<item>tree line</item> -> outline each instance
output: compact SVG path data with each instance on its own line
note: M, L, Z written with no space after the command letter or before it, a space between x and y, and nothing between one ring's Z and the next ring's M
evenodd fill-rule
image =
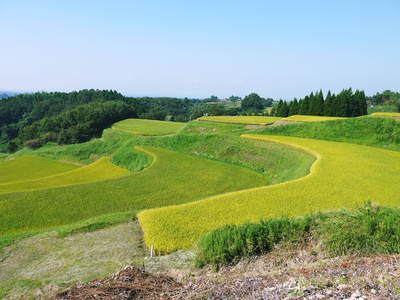
M198 99L162 97L127 97L115 91L109 90L95 90L91 89L67 93L59 92L43 92L28 94L20 94L0 100L0 152L13 152L25 146L36 148L41 146L48 142L55 142L61 144L67 144L85 142L92 138L101 136L103 130L109 127L115 122L128 118L139 118L185 122L192 120L204 115L236 115L242 112L240 107L229 107L220 102L211 104L210 99Z
M190 109L197 100L160 97L156 98L142 97L143 98L126 97L116 91L108 90L83 90L69 93L55 92L48 93L44 92L29 94L21 94L0 100L0 152L13 152L24 146L39 147L48 142L55 142L61 144L79 143L87 141L94 137L99 137L104 129L109 127L115 122L128 118L141 118L176 121L188 121L190 117Z
M329 91L325 98L322 91L316 92L306 96L302 99L297 100L296 98L292 101L288 102L280 100L277 106L273 108L272 115L280 117L286 117L299 114L300 115L328 116L345 117L354 117L368 114L367 109L368 108L366 98L364 91L357 90L354 92L353 92L351 88L340 91L342 92L336 95Z
M91 89L67 93L59 92L44 92L29 94L20 94L0 100L0 152L13 152L25 146L36 148L48 142L55 142L61 144L79 143L87 141L94 137L100 137L104 129L109 127L115 122L128 118L139 118L185 122L190 121L205 115L236 115L259 114L268 115L266 108L272 106L275 101L271 98L262 98L258 94L252 93L242 99L236 96L231 96L228 102L219 100L215 95L205 99L199 99L160 97L127 97L115 91L109 90L95 90ZM313 93L299 100L295 99L291 102L279 101L278 105L272 108L271 114L284 117L296 114L349 117L367 114L366 98L363 91L354 92L349 88L336 95L329 92L325 98L322 92Z

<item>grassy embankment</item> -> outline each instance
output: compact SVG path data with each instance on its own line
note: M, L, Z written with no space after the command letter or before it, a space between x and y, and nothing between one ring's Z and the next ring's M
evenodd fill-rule
M384 104L382 105L377 105L373 107L368 107L368 114L378 113L385 112L398 112L398 107L395 105L390 105Z
M169 252L178 249L193 247L199 238L211 230L229 224L242 224L248 222L255 222L267 217L292 216L300 216L316 211L322 211L356 206L370 200L382 205L393 206L399 206L400 152L352 144L281 136L245 135L249 139L277 142L302 149L318 157L308 176L285 183L214 196L204 200L193 203L153 209L141 212L138 216L144 231L147 245L154 245L157 250L163 252ZM375 184L379 179L379 185Z
M394 150L400 150L400 123L390 118L360 117L326 122L293 124L282 126L267 128L256 133L272 135L277 135L299 137L351 143L366 145Z

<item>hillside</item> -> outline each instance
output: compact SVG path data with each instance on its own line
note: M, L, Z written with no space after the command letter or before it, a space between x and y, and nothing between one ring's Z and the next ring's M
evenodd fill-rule
M392 207L398 206L399 157L398 122L391 118L367 117L332 120L324 117L301 116L303 123L292 122L287 125L267 126L198 121L186 123L131 119L117 123L103 132L101 138L78 144L64 145L49 143L37 149L25 148L4 157L0 164L8 171L0 174L0 244L0 295L27 297L36 292L52 295L61 288L107 276L132 263L152 271L162 271L174 276L173 268L181 268L181 272L196 272L196 283L174 277L177 299L222 294L233 298L250 292L247 279L238 275L244 271L241 264L237 267L226 267L224 262L219 267L222 271L215 273L190 268L194 261L193 248L197 249L195 256L199 255L198 241L208 234L230 238L230 234L219 234L222 225L266 222L272 218L303 216L313 212L352 208L369 200L376 204ZM245 231L251 234L234 252L224 257L230 257L234 263L253 255L262 255L273 264L287 253L293 253L289 243L276 241L272 248L264 238L268 236L291 236L283 233L284 227L279 228L279 234L257 235L267 229ZM327 265L333 261L324 247L329 245L327 237L315 235L313 240L324 249L303 245L308 252L309 272L322 272L334 283L335 293L353 293L356 282L348 281L348 291L340 290L337 276L327 268L318 269L314 263L318 261ZM278 274L269 294L260 290L263 285L250 285L261 294L270 296L287 295L299 284L289 283L283 278L284 270L291 276L304 269L286 269L280 266L266 273L262 271L253 273L250 278ZM326 289L312 289L313 276L305 276L301 291L311 289L313 293L326 293ZM149 248L157 254L183 249L190 249L147 260ZM381 257L370 259L375 272L387 270L387 265L378 265ZM397 248L383 247L370 254L398 253ZM393 280L385 290L379 283L374 281L378 292L393 293ZM206 279L210 276L227 280L227 286ZM357 263L352 272L362 278L362 266ZM263 262L250 258L249 268L256 268ZM333 255L356 254L351 245L347 250ZM241 289L227 290L236 281L243 285ZM80 250L89 246L91 258ZM282 246L285 252L267 253ZM382 227L396 233L397 228L389 229L393 222ZM213 254L203 264L216 262ZM257 250L257 242L270 250ZM381 234L385 243L389 241L389 234ZM234 233L236 242L243 233ZM213 251L211 246L205 246L204 251ZM26 275L24 268L30 268L30 275ZM247 117L234 117L241 122ZM311 224L298 228L311 228ZM137 249L130 255L129 249ZM371 290L363 290L366 296ZM220 245L214 242L205 245ZM336 258L344 263L346 259ZM128 239L120 239L120 234Z
M332 141L353 143L377 147L394 150L400 150L400 122L390 118L382 118L362 117L360 118L353 118L341 120L337 120L326 122L293 124L285 126L272 127L256 132L269 135L279 135L326 140Z
M37 236L46 235L48 231L56 232L59 236L68 236L100 229L132 220L138 210L194 201L216 194L279 182L300 177L305 175L314 159L307 153L281 145L268 142L259 142L241 139L238 135L249 130L245 125L216 124L194 121L182 128L185 124L171 123L180 127L178 134L165 136L151 136L130 134L124 131L109 129L105 131L101 139L96 139L87 143L61 146L50 144L35 150L26 148L11 155L2 164L11 171L3 176L3 182L0 186L4 190L0 197L1 208L0 225L0 245L4 250L7 259L0 264L0 269L10 270L11 257L9 253L16 253L18 260L29 264L38 263L43 259L51 260L49 251L58 251L51 247L43 251L32 261L17 251L19 243L28 243L30 238L34 244ZM116 168L111 165L99 172L93 172L94 178L82 173L85 169L100 163L104 156L111 156L112 163L131 172L120 178L104 180L103 176L111 174L107 168ZM146 130L161 130L164 125L168 128L169 122L146 121ZM20 279L12 277L1 286L2 289L19 289ZM126 125L130 130L134 126L143 126L143 120L131 120ZM86 276L100 276L96 266ZM31 278L40 282L44 279L39 275ZM23 174L23 169L30 166L33 170ZM53 282L59 284L63 282L55 276ZM72 269L78 261L74 260L69 265ZM141 244L140 237L137 237L134 243ZM121 265L110 269L116 271ZM93 243L93 252L98 247ZM14 261L13 266L19 267Z

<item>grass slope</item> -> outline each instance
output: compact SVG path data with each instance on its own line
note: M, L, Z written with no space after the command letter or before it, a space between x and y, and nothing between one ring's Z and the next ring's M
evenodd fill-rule
M1 161L0 164L0 185L5 183L27 181L49 176L68 171L78 168L78 166L70 164L60 162L45 158L30 156L25 156L17 159Z
M290 136L335 141L361 144L395 150L400 150L400 123L390 118L383 118L361 117L326 122L308 123L295 124L273 127L257 132L262 134Z
M112 164L109 157L103 157L89 165L69 171L36 179L19 182L13 182L0 184L0 194L45 189L53 188L72 185L89 183L90 182L105 180L128 175L130 172L127 170L119 167ZM22 160L25 158L20 158L18 160ZM41 161L46 159L40 158ZM26 167L32 167L31 165Z
M240 124L261 125L266 125L274 123L274 122L283 119L279 117L256 116L206 116L204 117L200 117L198 120L202 121L213 122L227 123L234 124Z
M174 134L181 130L187 123L175 122L171 122L154 120L138 119L128 119L115 123L112 127L112 129L133 134L154 136L159 135L165 135Z
M154 163L148 168L140 172L116 179L54 189L0 195L0 236L8 235L31 231L38 231L57 226L69 224L101 215L183 203L200 199L211 195L258 186L265 184L265 177L258 173L251 170L215 161L206 160L165 149L150 147L141 148L156 157Z
M158 251L167 252L179 249L192 247L198 240L202 236L211 230L229 224L239 224L258 221L263 218L280 216L284 215L295 216L307 214L316 211L322 211L354 206L363 203L368 200L389 206L398 206L400 202L399 194L400 190L398 183L400 179L400 152L386 150L353 144L279 136L247 135L246 138L271 141L288 145L305 150L319 158L313 165L310 174L305 177L285 183L219 195L194 203L153 209L141 212L138 217L143 229L147 245L154 245Z

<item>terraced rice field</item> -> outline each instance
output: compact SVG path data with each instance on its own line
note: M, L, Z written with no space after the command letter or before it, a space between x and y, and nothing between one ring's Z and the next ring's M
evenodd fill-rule
M260 125L268 125L282 119L282 118L278 117L256 116L204 116L206 117L201 117L197 119L201 121L214 122L222 123L239 124Z
M200 199L212 195L264 185L267 181L264 176L247 168L240 167L216 161L207 160L169 150L147 146L140 149L153 157L153 162L151 166L141 171L120 178L70 186L26 192L0 194L0 237L25 232L46 230L59 226L69 224L98 216L110 214L183 203ZM110 164L108 160L98 162ZM58 182L58 178L54 177L54 182ZM70 172L78 172L80 168ZM67 179L63 178L64 184Z
M64 163L49 159L40 157L30 156L26 156L20 158L9 160L0 161L0 185L6 183L27 181L49 176L68 171L78 168L78 166L71 164Z
M279 136L245 135L244 138L269 141L281 143L307 151L318 158L311 168L310 174L302 178L284 183L214 196L197 202L148 210L141 212L138 217L144 231L146 244L150 246L154 245L157 251L166 252L193 247L201 236L211 230L227 224L240 224L259 220L263 218L285 216L297 216L317 211L323 211L361 205L367 201L387 206L400 206L400 152L347 143Z
M348 118L340 117L336 117L320 116L302 115L292 115L292 116L285 118L284 119L284 120L292 122L316 122L327 121L343 119L347 119Z
M396 117L400 117L400 113L392 112L375 112L377 113L372 113L371 116L383 116Z
M133 134L140 135L147 135L151 136L166 135L174 134L178 132L185 127L186 123L176 122L171 122L154 120L138 119L128 119L115 123L111 128L115 130Z
M53 188L72 185L90 183L90 182L99 181L116 178L130 174L128 170L121 168L112 164L109 157L103 157L91 164L83 167L72 169L72 170L56 174L46 176L43 164L44 161L48 169L47 173L54 172L62 168L67 169L68 165L62 166L63 164L43 158L23 157L15 160L21 167L26 162L30 162L29 168L37 177L40 172L42 177L36 178L32 176L30 181L25 174L25 181L7 181L0 183L0 194L5 193L10 193ZM9 178L14 178L15 172L12 171ZM40 167L38 166L33 166L33 162L39 162ZM6 165L10 167L13 161ZM51 170L50 166L54 167ZM6 175L2 177L5 179ZM4 163L5 165L8 161Z

